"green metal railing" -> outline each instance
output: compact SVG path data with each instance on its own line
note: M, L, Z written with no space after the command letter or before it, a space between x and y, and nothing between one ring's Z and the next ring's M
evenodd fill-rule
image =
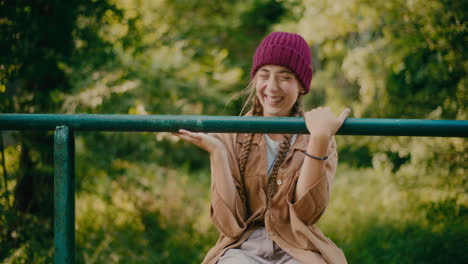
M308 134L303 118L293 118L289 117L281 118L252 117L216 116L174 116L168 115L164 116L120 115L93 115L79 114L75 115L55 114L0 114L0 130L47 130L52 131L59 126L66 126L75 131L119 131L154 132L176 132L179 128L183 128L194 131L212 132L241 133L253 132L260 133L289 133ZM406 136L456 137L467 137L468 131L468 121L448 120L395 119L363 118L348 118L337 134L344 135Z
M281 133L308 134L303 118L234 117L230 116L152 116L130 115L74 115L52 114L0 114L0 130L55 130L54 145L54 245L55 249L54 262L58 264L65 263L69 264L74 263L74 239L75 203L74 176L74 131L118 131L161 132L175 132L182 128L193 131L208 132L243 133L253 132L258 133ZM468 120L430 120L408 119L364 119L348 118L336 134L343 135L403 136L459 137L468 137Z

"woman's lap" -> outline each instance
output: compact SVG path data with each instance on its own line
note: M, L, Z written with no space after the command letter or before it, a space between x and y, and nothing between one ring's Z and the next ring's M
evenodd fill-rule
M271 263L284 264L302 264L284 251L273 241L268 237L267 233L263 227L254 231L244 243L243 242L239 248L228 249L218 261L218 264L267 264Z

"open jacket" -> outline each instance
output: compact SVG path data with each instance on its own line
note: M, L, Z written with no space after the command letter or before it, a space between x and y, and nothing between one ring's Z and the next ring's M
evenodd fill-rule
M219 175L218 170L212 159L211 166L212 173L211 194L211 219L220 232L220 236L216 244L207 254L203 263L216 263L227 249L236 247L246 240L258 225L264 225L271 239L286 252L303 263L314 263L314 259L322 258L328 263L347 263L343 252L314 225L319 219L328 204L332 182L337 168L337 159L336 144L334 138L330 139L325 173L305 194L294 202L295 189L305 155L301 152L306 150L309 135L299 135L287 154L284 163L281 165L275 182L268 181L267 169L266 145L262 134L255 134L248 159L242 186L239 169L239 160L243 141L247 134L215 134L226 146L229 164L236 189L232 190L235 198L235 211L230 210L226 203L226 195L218 191L217 185L223 175ZM268 184L275 184L276 191L271 198L267 196Z

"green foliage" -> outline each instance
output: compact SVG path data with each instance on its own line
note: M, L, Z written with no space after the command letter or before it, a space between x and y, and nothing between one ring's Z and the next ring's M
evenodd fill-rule
M121 161L121 167L126 168L119 179L112 181L107 189L98 195L84 193L79 196L77 202L77 227L78 263L199 263L210 246L216 239L216 232L209 221L208 171L189 176L184 172L158 167L154 165L137 165Z
M38 263L52 263L53 259L53 233L52 222L47 219L43 219L31 214L19 214L14 212L8 208L4 208L2 203L0 207L2 214L0 214L1 233L0 240L0 259L2 259L2 263L13 263L17 264Z
M238 94L249 81L251 56L262 37L272 30L285 30L301 33L312 47L314 72L311 93L305 99L306 108L327 104L337 111L348 105L355 117L421 118L436 119L467 119L467 58L464 46L467 41L466 4L459 0L401 1L336 0L234 1L144 1L112 0L56 2L0 0L0 112L144 114L238 115L242 101ZM77 233L77 263L199 263L208 249L214 244L217 234L209 219L209 161L206 153L166 133L115 133L79 132L76 139ZM467 235L465 220L468 205L465 170L467 140L459 138L367 137L337 136L342 168L336 181L331 205L319 225L343 250L351 263L433 263L462 262L467 258L462 246ZM0 259L6 263L52 263L52 170L53 162L51 133L14 133L4 149L6 174L0 169Z
M118 13L116 7L105 1L69 1L65 2L55 1L2 1L0 6L0 112L31 113L59 113L66 94L72 92L70 73L77 69L81 70L85 65L93 71L100 70L104 64L111 63L111 58L103 51L110 46L100 38L96 31L103 20L103 13ZM53 234L53 139L51 133L43 132L24 131L24 132L5 134L12 138L5 145L2 132L2 184L0 206L2 218L0 229L0 236L1 259L5 259L7 263L31 263L32 260L47 263L51 263ZM11 158L17 162L17 168L6 170ZM81 45L79 37L86 36L90 49L86 49L86 45ZM8 147L4 150L4 146L12 145L18 152L9 156ZM95 59L80 60L81 51ZM93 19L94 23L85 25L80 21Z
M300 20L277 25L274 29L298 31L313 45L315 73L310 96L305 105L312 106L325 103L338 110L346 106L351 108L353 117L372 117L436 119L466 119L467 85L467 58L464 43L467 37L466 6L460 1L399 1L381 2L359 0L355 1L303 1L304 15ZM460 139L353 137L344 137L340 150L342 161L360 167L384 167L396 173L395 181L403 188L431 188L435 191L444 189L461 195L466 192L464 154L467 140Z
M411 190L404 190L392 180L395 174L373 169L365 169L357 170L344 166L339 169L333 189L332 200L324 216L318 224L324 233L330 236L333 241L342 248L350 263L462 263L468 256L463 247L457 246L464 241L468 231L465 222L468 206L463 197L456 197L449 193L437 198L431 192L421 193L415 193Z

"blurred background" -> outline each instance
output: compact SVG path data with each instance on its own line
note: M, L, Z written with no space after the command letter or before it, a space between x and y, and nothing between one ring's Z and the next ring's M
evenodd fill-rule
M351 117L370 118L467 119L467 3L461 0L398 0L380 1L358 0L211 1L191 0L67 0L0 0L0 113L52 113L194 115L238 115L242 104L239 93L248 83L252 55L261 39L271 31L291 31L303 35L312 49L314 73L310 95L305 97L306 109L328 104L336 113L345 107L352 108ZM77 132L76 137L76 263L200 263L208 249L216 243L217 233L209 218L209 163L208 154L165 133ZM338 136L340 160L330 205L318 225L344 252L350 263L467 263L467 222L468 200L466 138ZM0 206L0 263L53 263L53 133L23 131L1 133Z

